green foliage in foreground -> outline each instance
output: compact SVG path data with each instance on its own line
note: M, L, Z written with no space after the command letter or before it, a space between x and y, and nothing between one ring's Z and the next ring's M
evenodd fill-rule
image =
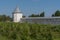
M23 23L9 23L5 22L7 23L1 22L0 23L0 40L60 40L60 25L45 25L37 24Z

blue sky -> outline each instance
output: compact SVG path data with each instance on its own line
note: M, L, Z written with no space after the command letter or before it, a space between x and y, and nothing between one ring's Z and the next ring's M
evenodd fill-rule
M60 10L60 0L0 0L0 14L4 14L7 15L12 16L12 13L16 7L18 5L20 9L23 13L26 17L27 16L30 15L34 13L34 14L38 14L44 11L45 12L45 16L48 17L50 17L52 13L53 14L56 10Z

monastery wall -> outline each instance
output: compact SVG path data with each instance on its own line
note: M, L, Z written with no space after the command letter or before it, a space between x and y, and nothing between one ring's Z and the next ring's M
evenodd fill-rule
M34 23L45 24L60 24L60 17L53 17L49 18L37 17L33 18L35 17L30 17L32 18L22 18L21 21L22 22Z

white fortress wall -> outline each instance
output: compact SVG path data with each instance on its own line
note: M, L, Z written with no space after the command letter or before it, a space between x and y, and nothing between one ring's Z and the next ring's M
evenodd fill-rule
M43 17L29 17L27 18L22 18L21 21L23 22L34 23L46 24L60 24L60 17L49 17L51 18Z

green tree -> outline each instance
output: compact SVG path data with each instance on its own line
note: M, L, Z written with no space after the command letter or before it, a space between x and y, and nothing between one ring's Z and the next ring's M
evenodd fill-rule
M33 14L28 17L44 17L44 12L42 12L42 14L41 12L39 16L39 14Z
M44 17L44 13L43 11L40 15L40 17Z
M0 21L4 22L9 21L11 21L13 19L9 16L4 15L0 15Z
M10 16L6 16L6 21L11 21L12 19Z
M27 17L23 15L23 18Z
M52 17L56 15L54 14L52 14Z
M28 17L37 17L35 16L37 15L33 14Z
M53 15L52 13L52 17L55 16L60 16L60 11L58 9Z

